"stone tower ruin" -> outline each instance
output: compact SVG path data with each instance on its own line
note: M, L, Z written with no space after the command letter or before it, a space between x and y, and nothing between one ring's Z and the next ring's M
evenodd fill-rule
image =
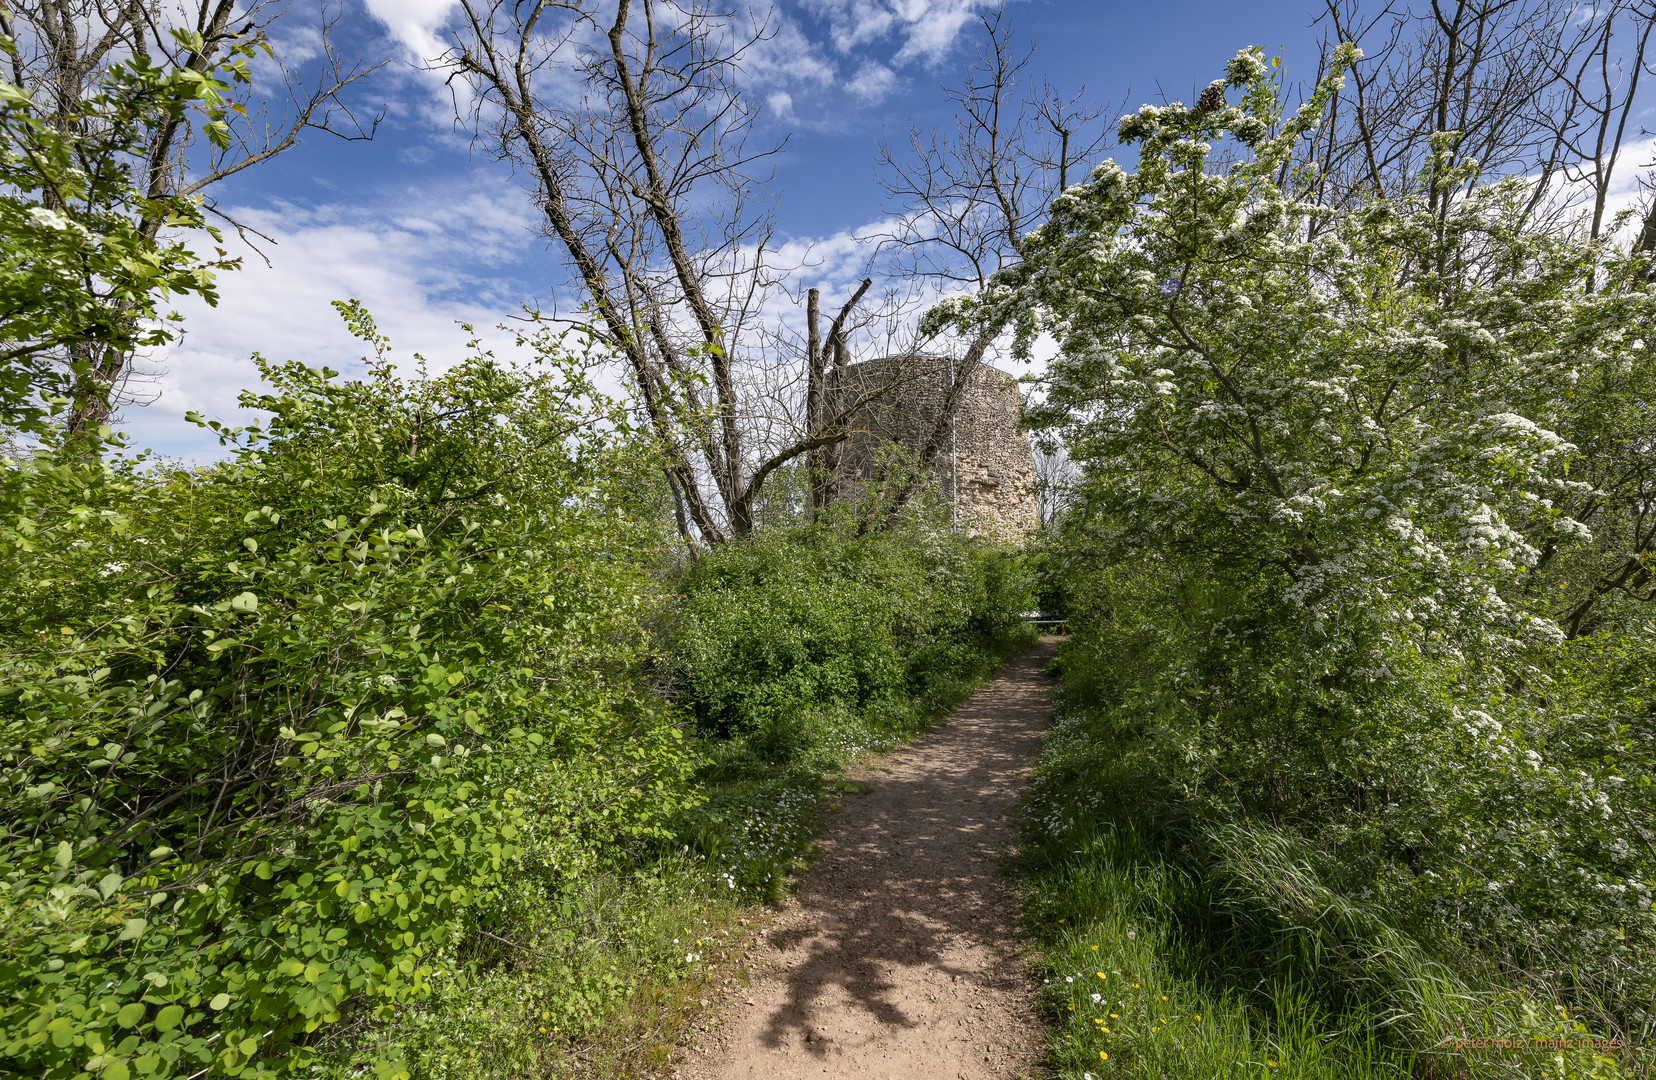
M1028 435L1020 429L1021 399L1014 377L980 362L969 371L952 425L945 425L931 471L934 485L945 502L952 500L957 527L972 534L1016 539L1034 527L1038 519L1034 485L1034 464ZM877 478L882 449L894 444L918 455L941 415L946 394L955 376L959 362L947 357L899 356L868 361L845 368L843 389L859 396L877 394L853 422L854 432L840 454L840 479L864 483Z

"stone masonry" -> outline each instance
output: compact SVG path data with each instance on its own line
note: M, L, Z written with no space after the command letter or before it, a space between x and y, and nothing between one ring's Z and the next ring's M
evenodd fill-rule
M985 364L977 364L970 374L953 425L953 452L946 427L932 469L934 484L945 502L954 494L959 528L974 534L1016 539L1035 526L1038 518L1034 487L1034 466L1028 435L1020 430L1021 398L1014 377ZM841 456L840 475L843 480L868 481L877 477L881 448L895 445L917 455L936 425L956 362L944 357L900 356L874 360L849 366L844 377L853 393L884 392L863 409Z

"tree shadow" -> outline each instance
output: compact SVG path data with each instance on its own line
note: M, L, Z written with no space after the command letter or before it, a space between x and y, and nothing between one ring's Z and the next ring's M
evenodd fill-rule
M835 823L836 836L798 886L798 920L769 936L773 946L790 955L784 964L787 1000L768 1017L762 1041L777 1050L797 1036L814 1057L827 1057L833 1040L824 1033L824 1001L842 992L862 1019L888 1028L913 1029L920 1025L906 992L954 982L1007 993L1022 990L1015 900L997 871L1001 849L1014 838L1003 819L1012 810L1051 718L1051 680L1045 670L1054 646L1049 642L1005 664L994 681L963 705L947 723L879 766L865 795L848 798ZM974 968L960 964L961 955L970 945L987 951L987 960Z

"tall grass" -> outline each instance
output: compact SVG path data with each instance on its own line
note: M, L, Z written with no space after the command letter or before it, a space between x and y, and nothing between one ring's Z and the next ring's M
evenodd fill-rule
M1330 886L1331 868L1307 845L1259 820L1208 821L1188 814L1142 757L1129 753L1138 738L1130 718L1094 696L1083 678L1070 681L1026 807L1026 840L1012 865L1025 891L1028 926L1043 948L1041 1004L1052 1024L1050 1058L1063 1077L1205 1080L1216 1077L1367 1079L1405 1077L1618 1077L1617 1052L1591 1049L1586 1028L1555 1004L1506 989L1470 956L1411 936L1385 911Z

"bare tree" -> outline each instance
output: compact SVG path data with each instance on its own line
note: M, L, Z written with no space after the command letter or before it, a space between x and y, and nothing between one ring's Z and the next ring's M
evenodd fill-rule
M1565 158L1558 168L1565 182L1587 188L1591 202L1588 231L1591 239L1601 239L1615 168L1619 165L1629 120L1633 114L1652 29L1656 26L1656 5L1646 0L1616 0L1579 24L1578 33L1560 57L1574 61L1573 67L1564 67L1552 73L1567 93L1566 105L1557 128L1557 139Z
M1531 179L1528 213L1541 227L1562 227L1586 212L1586 229L1595 240L1602 234L1611 183L1635 108L1656 8L1647 0L1616 0L1590 9L1564 0L1430 0L1414 6L1402 1L1371 7L1358 0L1324 0L1325 46L1341 40L1356 43L1365 51L1301 158L1318 162L1317 199L1338 206L1358 198L1397 195L1418 182L1433 161L1434 143L1444 147L1447 168L1475 160L1482 175L1522 175ZM1446 215L1454 195L1441 185L1427 192L1432 204Z
M808 293L806 354L808 369L806 427L808 431L823 431L830 413L830 408L839 403L829 389L848 385L846 375L849 364L848 321L872 285L872 279L865 278L831 323L827 339L823 340L820 333L819 290L812 287ZM840 464L838 453L842 440L817 447L810 456L809 510L814 519L834 499Z
M89 112L85 102L110 64L142 57L154 65L210 74L239 44L258 43L284 86L276 107L255 104L249 87L214 140L207 140L188 111L171 115L151 128L142 158L133 169L153 206L170 196L203 196L218 182L291 149L307 130L326 131L347 139L369 139L378 118L362 124L340 94L375 68L347 61L337 52L332 32L342 10L319 7L319 68L313 79L302 79L298 64L285 62L269 44L269 30L287 11L287 4L270 0L174 0L170 3L136 0L13 0L0 10L0 33L16 42L8 79L28 92L36 114L69 133L85 126ZM76 405L67 421L72 434L102 425L121 401L136 358L132 354L87 343L72 357L87 374L78 380ZM138 208L141 235L153 242L167 224L164 210ZM245 233L251 230L227 218L208 198L205 208Z
M1080 478L1080 472L1061 443L1036 442L1032 448L1035 472L1035 489L1039 521L1044 526L1050 527L1060 522L1075 500L1074 489Z
M720 12L701 0L549 0L539 3L463 0L454 48L432 63L468 94L456 99L499 156L514 163L533 184L547 236L565 255L585 310L577 320L592 337L624 357L660 451L682 534L689 545L751 535L757 494L774 471L844 439L859 400L829 400L823 392L824 357L844 357L851 316L872 283L867 282L844 303L823 343L812 298L804 357L791 347L773 309L789 270L774 264L770 209L761 199L775 145L750 144L757 109L744 94L744 60L768 37L767 17Z
M1433 139L1456 132L1449 154L1450 167L1465 159L1477 160L1487 172L1515 171L1538 175L1544 184L1561 160L1552 120L1563 107L1562 93L1553 76L1565 50L1572 5L1566 0L1426 0L1419 11L1396 1L1373 10L1357 0L1326 0L1327 46L1344 40L1361 46L1365 55L1348 76L1348 86L1329 112L1318 148L1325 201L1336 203L1368 193L1393 196L1415 183L1433 157Z
M755 110L744 95L746 58L767 38L767 17L717 11L702 0L555 0L534 4L497 0L463 0L453 48L431 65L449 73L459 107L499 156L514 163L534 185L546 235L563 253L584 308L569 319L624 359L661 454L682 534L689 545L750 535L760 488L777 469L797 465L806 469L805 510L813 516L838 496L839 452L872 397L896 388L848 378L854 335L868 330L873 275L824 310L821 290L805 289L802 333L777 308L796 268L775 263L770 206L762 198L777 144L755 145ZM1102 145L1098 110L1025 81L1030 53L1017 49L1004 10L983 19L984 41L962 84L944 89L958 116L948 132L910 130L904 150L880 146L883 183L900 223L881 243L876 261L886 282L879 310L896 322L943 291L980 293L995 273L1018 259L1023 235L1039 222L1076 167ZM893 518L928 479L975 369L994 346L998 331L987 327L963 343L939 416L916 448L919 468L889 488L890 497L865 527ZM913 335L885 357L938 347Z
M1004 5L981 18L984 37L960 84L941 88L956 110L950 130L910 128L902 150L882 139L877 152L880 180L899 226L884 240L894 273L929 283L935 291L982 295L994 274L1021 259L1023 236L1045 218L1052 202L1069 183L1071 169L1096 157L1109 135L1096 124L1103 109L1085 104L1084 91L1064 98L1044 82L1038 89L1024 85L1033 50L1018 47ZM897 488L889 508L895 514L930 476L934 461L943 449L974 372L994 345L1000 330L988 324L964 340L935 422L917 449L919 469Z

